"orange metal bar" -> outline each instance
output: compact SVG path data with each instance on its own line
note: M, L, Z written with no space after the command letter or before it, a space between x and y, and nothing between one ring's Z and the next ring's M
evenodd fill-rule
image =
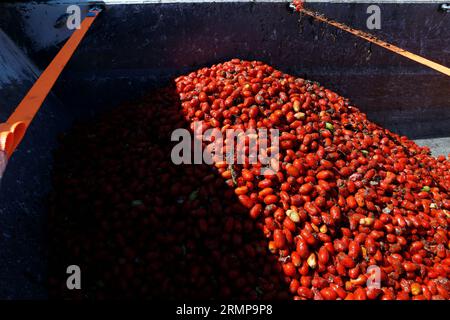
M450 68L405 50L401 48L381 40L370 34L350 27L346 25L333 20L331 20L316 12L306 9L299 5L298 10L300 12L310 16L320 21L324 22L368 41L389 50L414 61L433 69L446 75L450 77Z
M64 68L70 59L99 13L98 11L91 11L92 15L88 15L81 24L79 29L75 30L74 32L49 65L42 73L24 98L5 123L0 124L0 151L4 151L10 157L22 139L31 122L43 103Z

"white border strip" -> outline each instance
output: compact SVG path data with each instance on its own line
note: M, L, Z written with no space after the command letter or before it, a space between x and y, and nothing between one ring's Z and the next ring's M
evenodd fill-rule
M127 4L147 4L170 3L230 3L234 2L239 3L245 2L262 3L286 3L291 1L289 0L102 0L106 5ZM450 1L440 0L305 0L305 3L353 3L370 3L379 4L383 3L394 4L400 3L409 4L430 4L449 3ZM45 3L48 4L88 4L93 1L85 0L51 0Z

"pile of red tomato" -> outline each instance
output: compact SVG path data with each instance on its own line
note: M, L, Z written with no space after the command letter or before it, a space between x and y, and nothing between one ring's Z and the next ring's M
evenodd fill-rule
M183 113L189 122L204 121L203 130L215 127L223 131L228 129L275 128L280 131L280 155L281 169L268 176L260 175L260 164L245 164L231 168L221 162L215 165L229 185L234 185L236 194L253 219L264 222L263 231L268 241L268 248L282 263L284 275L294 299L450 299L450 257L448 224L450 220L450 162L443 156L432 158L428 150L367 120L364 114L342 97L316 83L285 74L261 62L234 60L199 70L175 80L182 104ZM230 182L230 169L235 177Z
M49 282L51 297L80 298L125 298L200 299L230 298L239 299L450 299L450 257L448 224L450 220L450 163L444 156L432 158L428 150L373 123L346 99L316 83L285 74L261 62L235 59L176 78L176 89L157 90L139 102L123 105L90 124L79 125L63 139L55 157L54 190L49 200L50 242L50 273ZM171 133L177 128L191 128L194 121L203 121L203 129L278 129L280 133L279 156L280 170L261 176L261 164L229 164L222 161L211 165L174 165L171 159ZM67 291L65 267L78 263L83 274L83 290ZM376 268L376 278L368 271Z

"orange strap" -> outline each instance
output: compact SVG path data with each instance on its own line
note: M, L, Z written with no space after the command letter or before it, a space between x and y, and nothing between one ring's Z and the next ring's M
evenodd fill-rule
M450 77L450 68L447 67L415 54L381 40L370 34L347 26L341 23L328 19L319 13L302 8L299 8L300 12L310 16L318 20L334 26L340 29L348 32L356 36L366 40L391 51L410 59L435 70L444 74Z
M22 139L31 122L43 103L64 68L70 59L97 16L100 11L89 11L93 14L87 16L80 25L80 29L75 30L71 36L52 61L42 73L24 98L14 111L10 116L6 123L0 124L0 151L4 150L7 154L9 158Z

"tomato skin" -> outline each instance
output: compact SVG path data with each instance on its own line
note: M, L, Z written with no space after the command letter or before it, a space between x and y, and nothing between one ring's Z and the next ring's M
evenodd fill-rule
M271 194L264 197L264 203L267 205L273 204L277 202L278 202L278 197L275 195Z
M347 206L351 209L356 209L358 205L354 196L350 195L351 196L347 197L346 202Z
M320 293L324 300L336 300L337 296L336 292L331 287L327 287L320 290Z
M296 269L294 265L290 262L283 264L283 270L286 276L293 277L296 275Z
M341 299L345 299L347 295L347 293L343 288L343 287L336 285L331 285L331 286L334 290L339 298Z
M377 299L380 295L381 293L382 295L382 290L377 288L369 288L366 292L367 297L369 300L373 300Z
M356 289L354 293L354 299L357 300L367 300L367 296L366 291L362 288L360 287Z
M99 229L91 238L80 226L80 243L76 244L61 236L61 249L76 257L86 250L86 261L96 262L99 257L110 263L122 257L120 265L106 272L104 281L124 277L117 285L117 291L131 297L138 292L156 296L161 295L214 297L215 292L222 298L283 298L328 300L343 299L369 300L380 299L449 299L449 288L445 280L450 275L449 226L450 161L444 156L431 157L427 149L418 147L414 142L378 126L348 100L314 82L288 75L261 62L233 59L179 77L165 95L145 101L137 109L131 105L85 131L74 135L79 149L64 158L69 165L55 166L57 192L50 211L61 212L95 208L86 214ZM246 153L243 164L214 159L213 165L174 165L171 158L172 146L162 140L180 128L186 128L199 139L210 128L226 134L227 130L278 129L279 145L271 145L275 137L259 137L257 146L251 145L251 136L239 134L244 143L236 146L236 151L259 151L254 163ZM381 289L367 287L368 268L378 265L382 284ZM151 273L159 288L146 285L138 287L135 280ZM218 148L230 155L231 145L226 137L215 137L216 141L228 143ZM263 157L269 155L277 155L268 161L272 167L264 173ZM120 160L105 159L113 153L120 155ZM197 122L201 123L200 132L193 132ZM81 215L69 222L84 222ZM99 287L100 295L108 295L107 290ZM70 159L80 157L80 164ZM165 279L176 279L172 285ZM97 162L97 149L102 161ZM147 253L137 257L142 250Z
M299 272L301 276L305 276L309 274L309 266L307 262L308 261L304 261L301 266L298 270L298 272Z
M330 210L330 214L333 220L338 221L340 221L342 217L341 215L341 211L339 207L337 206L333 206Z
M242 173L242 178L247 181L252 182L253 182L255 178L252 172L247 170L243 170Z
M328 263L329 259L329 253L327 249L323 246L319 249L318 258L318 260L320 264L326 265Z
M310 202L306 202L304 206L304 208L310 215L315 216L319 214L320 212L320 211L314 203Z
M252 218L255 219L256 219L261 215L262 211L262 205L258 203L251 208L249 213Z
M298 177L300 174L300 172L298 168L293 165L288 165L290 166L287 166L286 170L288 175L294 177Z
M348 269L351 268L355 267L355 263L353 259L352 258L348 256L344 256L343 260L342 258L341 260L341 264Z
M360 245L355 241L351 241L349 244L348 253L349 257L353 259L357 259L359 257L361 249L360 250Z
M318 172L316 176L317 179L320 180L326 180L334 177L334 173L329 170L323 170L319 172Z
M265 188L260 191L259 190L258 196L262 199L264 199L266 196L271 195L275 192L274 191L273 188L268 187L266 188Z
M318 209L323 208L326 206L326 201L325 197L321 196L317 196L314 202L314 203Z
M309 251L308 246L306 242L303 238L298 238L296 245L296 251L300 256L302 259L306 259L309 255Z
M258 184L258 186L261 190L262 189L268 188L272 186L272 180L268 179L263 179L265 180L261 180Z
M297 251L293 251L291 254L291 260L295 267L300 267L302 263L302 259L300 255Z
M240 187L239 187L235 189L235 193L238 195L244 195L248 193L248 188L246 186L242 186Z
M313 298L313 294L311 290L309 288L303 287L299 287L297 291L297 294L301 297L303 297L307 299L311 299Z
M301 286L305 287L310 288L312 284L312 277L310 276L303 276L305 275L301 276L300 280L301 284Z
M283 221L283 227L288 230L292 232L295 232L297 228L296 224L288 217L284 217L286 218Z
M298 280L296 279L292 279L289 286L289 290L292 294L296 294L300 286L300 284Z
M354 268L350 268L348 271L348 276L352 279L357 279L360 274L361 270L360 270L359 266L355 266Z
M403 268L404 268L406 272L411 272L416 270L417 268L416 264L410 262L406 262L403 264Z
M313 188L314 188L312 184L310 183L306 183L308 184L303 184L300 188L299 190L300 194L306 195L312 192Z
M246 195L239 195L238 197L241 204L245 206L247 208L252 208L254 204L254 202Z
M396 299L399 300L410 300L410 297L408 293L404 291L401 291L397 294Z

